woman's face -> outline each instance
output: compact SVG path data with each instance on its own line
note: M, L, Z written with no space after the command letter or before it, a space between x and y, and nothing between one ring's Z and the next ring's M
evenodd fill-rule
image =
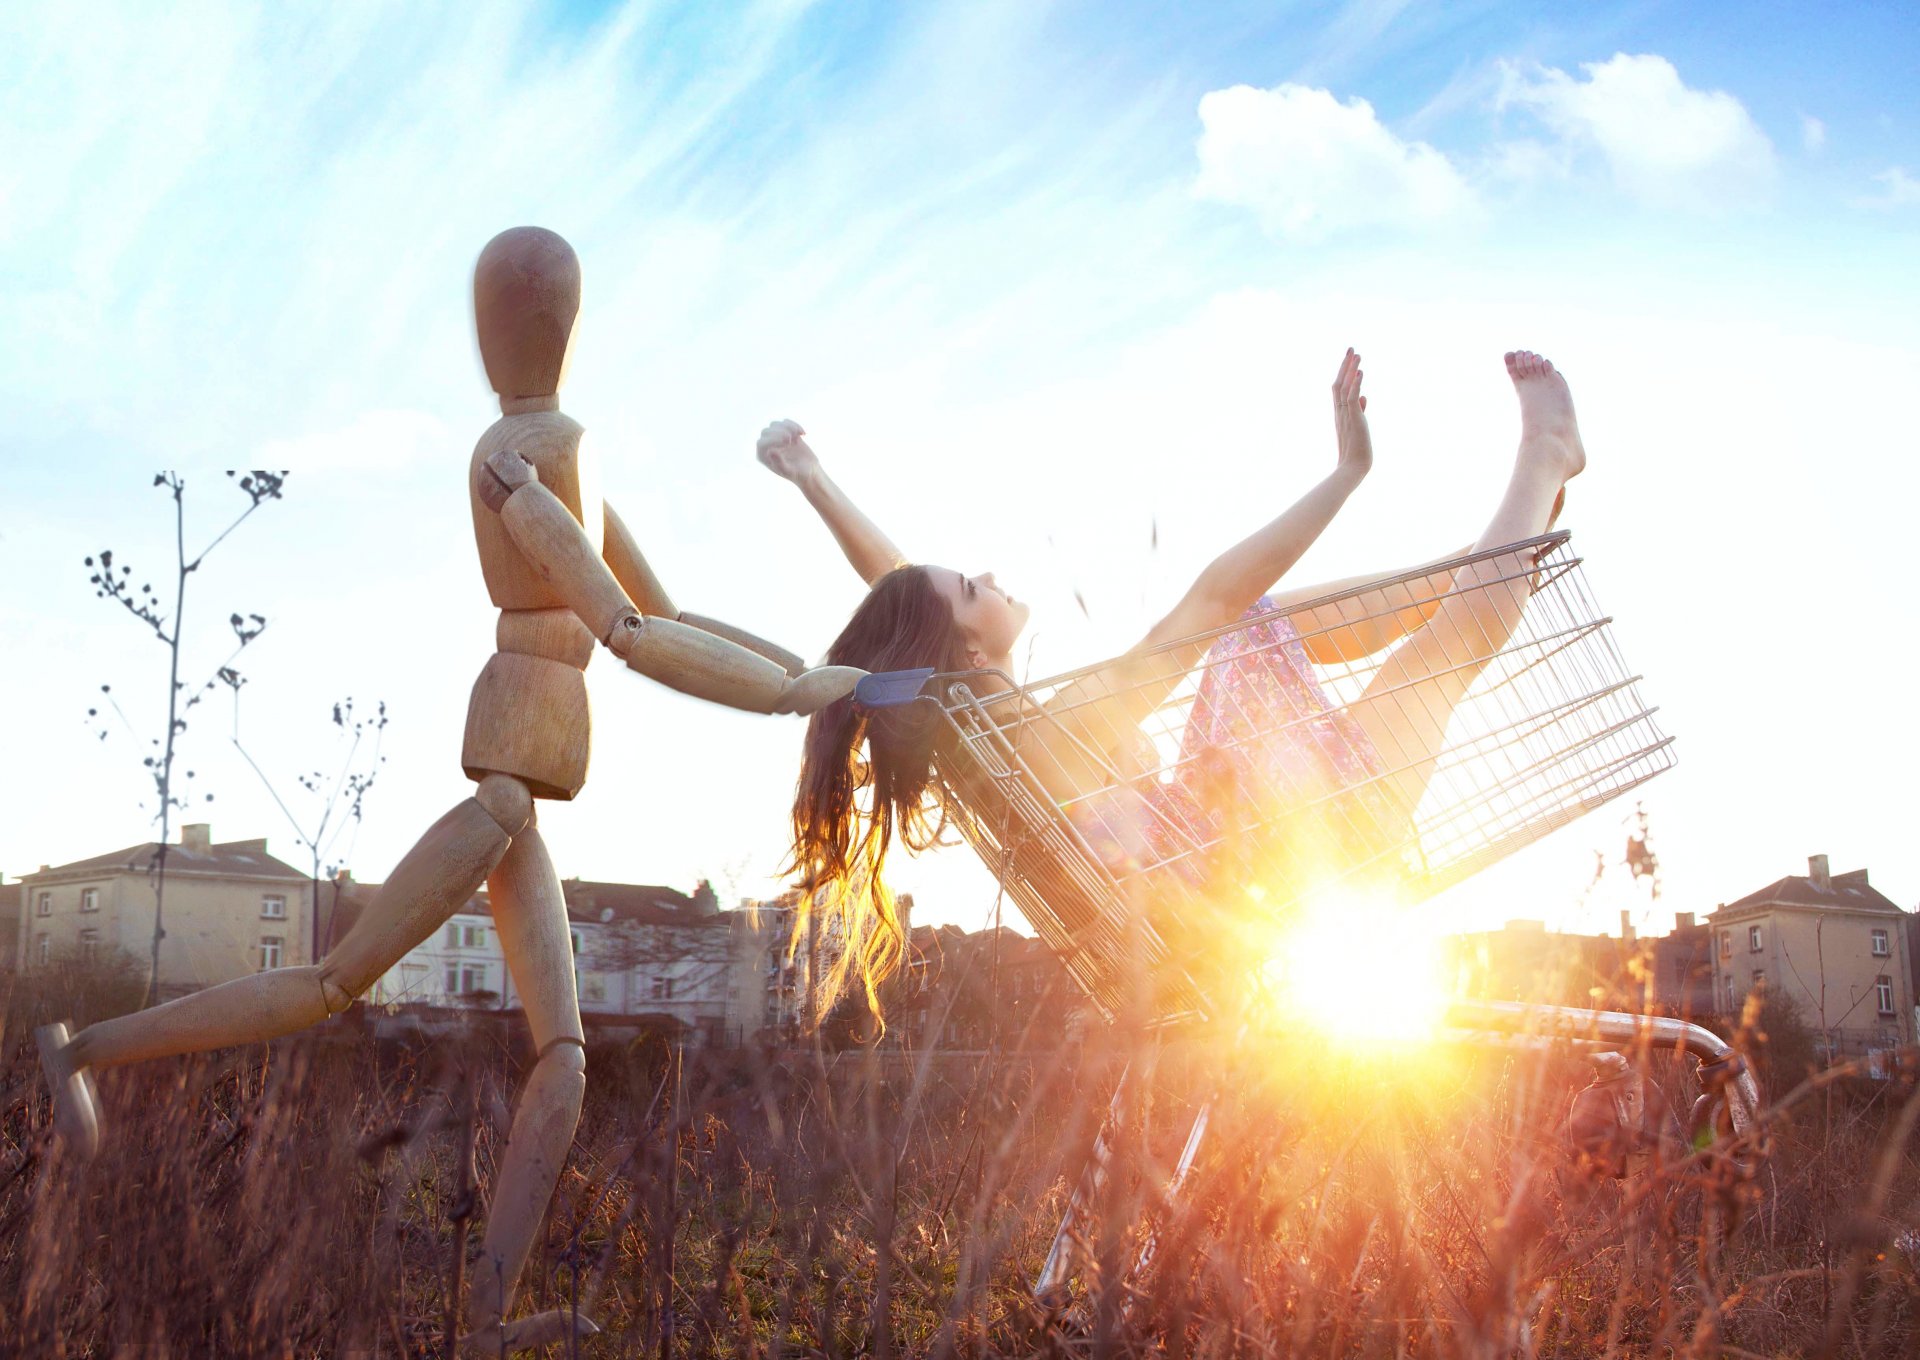
M991 572L969 577L951 569L930 566L928 570L935 585L947 599L968 646L971 662L978 667L1004 662L1011 655L1014 645L1029 619L1030 609L999 588Z

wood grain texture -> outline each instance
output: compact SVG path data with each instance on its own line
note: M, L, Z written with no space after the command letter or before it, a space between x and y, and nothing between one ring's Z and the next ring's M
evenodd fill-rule
M804 660L793 653L746 630L720 620L688 612L683 612L678 616L680 622L735 643L780 665L790 677L800 675L806 668Z
M484 366L495 393L508 400L556 394L564 382L581 294L581 271L578 257L563 238L541 227L516 227L499 233L483 248L474 272L474 304L476 328Z
M517 546L500 515L488 508L481 497L482 479L488 476L485 461L499 451L513 449L534 466L541 483L562 503L584 533L594 558L600 557L605 525L597 466L588 450L583 449L584 428L558 410L504 416L481 435L469 464L470 503L483 576L493 605L502 609L530 610L567 606L567 602Z
M576 964L561 880L535 823L523 829L487 879L493 920L531 1031L536 1053L544 1051L556 1038L585 1039L576 998Z
M743 647L684 623L648 617L638 638L633 640L622 658L629 667L673 689L726 706L758 713L773 713L790 683L782 666Z
M391 871L373 901L347 935L319 966L320 974L352 995L359 995L417 944L436 932L476 891L508 847L509 838L485 808L473 797L456 805L431 826Z
M496 627L496 648L501 651L546 658L584 670L590 662L596 646L596 639L572 610L564 608L501 612Z
M522 778L536 798L567 801L578 795L587 777L591 727L585 678L581 670L556 660L502 651L490 658L474 685L468 712L462 755L463 770L476 781L493 772Z
M635 608L603 560L597 547L564 503L541 483L526 483L508 498L498 517L524 561L535 570L543 581L598 639L605 640L622 620L636 616Z

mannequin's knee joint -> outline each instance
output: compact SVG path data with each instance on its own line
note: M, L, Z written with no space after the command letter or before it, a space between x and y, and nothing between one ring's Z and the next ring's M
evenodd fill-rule
M536 1064L579 1074L583 1077L586 1070L586 1054L583 1040L570 1036L560 1036L550 1041L540 1049Z
M509 837L517 836L532 822L534 809L531 794L523 783L508 774L487 774L480 782L475 795L477 801Z
M324 1010L330 1016L343 1012L351 1006L354 996L323 972L316 972L316 981L321 993Z

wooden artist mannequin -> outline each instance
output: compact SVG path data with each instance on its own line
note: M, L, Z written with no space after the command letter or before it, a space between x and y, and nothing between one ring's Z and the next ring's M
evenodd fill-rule
M360 921L318 965L262 972L84 1029L69 1039L64 1025L37 1032L62 1135L85 1155L97 1147L99 1121L87 1069L269 1040L338 1014L487 883L496 927L539 1054L518 1106L495 1184L482 1259L474 1271L469 1340L488 1353L549 1342L571 1326L570 1314L554 1311L500 1327L575 1132L584 1092L584 1039L562 886L536 826L535 799L572 800L586 781L590 716L583 672L598 641L643 675L697 697L753 712L807 714L850 691L863 672L839 666L804 670L799 659L747 633L676 610L614 510L600 498L598 468L582 445L583 428L558 410L581 292L579 262L567 242L543 228L515 228L491 240L475 268L475 316L484 366L503 413L475 446L468 479L482 573L498 615L496 646L472 691L461 762L477 791L438 820L397 865Z

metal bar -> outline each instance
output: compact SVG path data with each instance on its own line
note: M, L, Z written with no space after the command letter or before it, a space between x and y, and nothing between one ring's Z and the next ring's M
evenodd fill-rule
M1214 1099L1210 1097L1199 1109L1174 1170L1161 1197L1160 1210L1163 1214L1175 1204L1186 1182L1209 1124ZM1131 1278L1143 1279L1157 1254L1159 1243L1159 1229L1150 1224L1135 1260ZM1123 1313L1130 1310L1132 1294L1123 1295Z
M1131 1063L1122 1072L1086 1164L1073 1191L1044 1264L1032 1287L1033 1296L1044 1306L1064 1306L1069 1296L1068 1282L1088 1234L1085 1227L1092 1206L1104 1186L1112 1142L1124 1119L1125 1101L1135 1072Z
M1578 1041L1599 1040L1614 1044L1643 1044L1683 1050L1703 1061L1720 1061L1735 1052L1728 1043L1703 1027L1676 1018L1518 1002L1462 1001L1450 1007L1445 1018L1449 1026ZM1756 1128L1761 1104L1757 1083L1751 1071L1742 1069L1729 1086L1729 1107L1736 1133L1743 1136Z

